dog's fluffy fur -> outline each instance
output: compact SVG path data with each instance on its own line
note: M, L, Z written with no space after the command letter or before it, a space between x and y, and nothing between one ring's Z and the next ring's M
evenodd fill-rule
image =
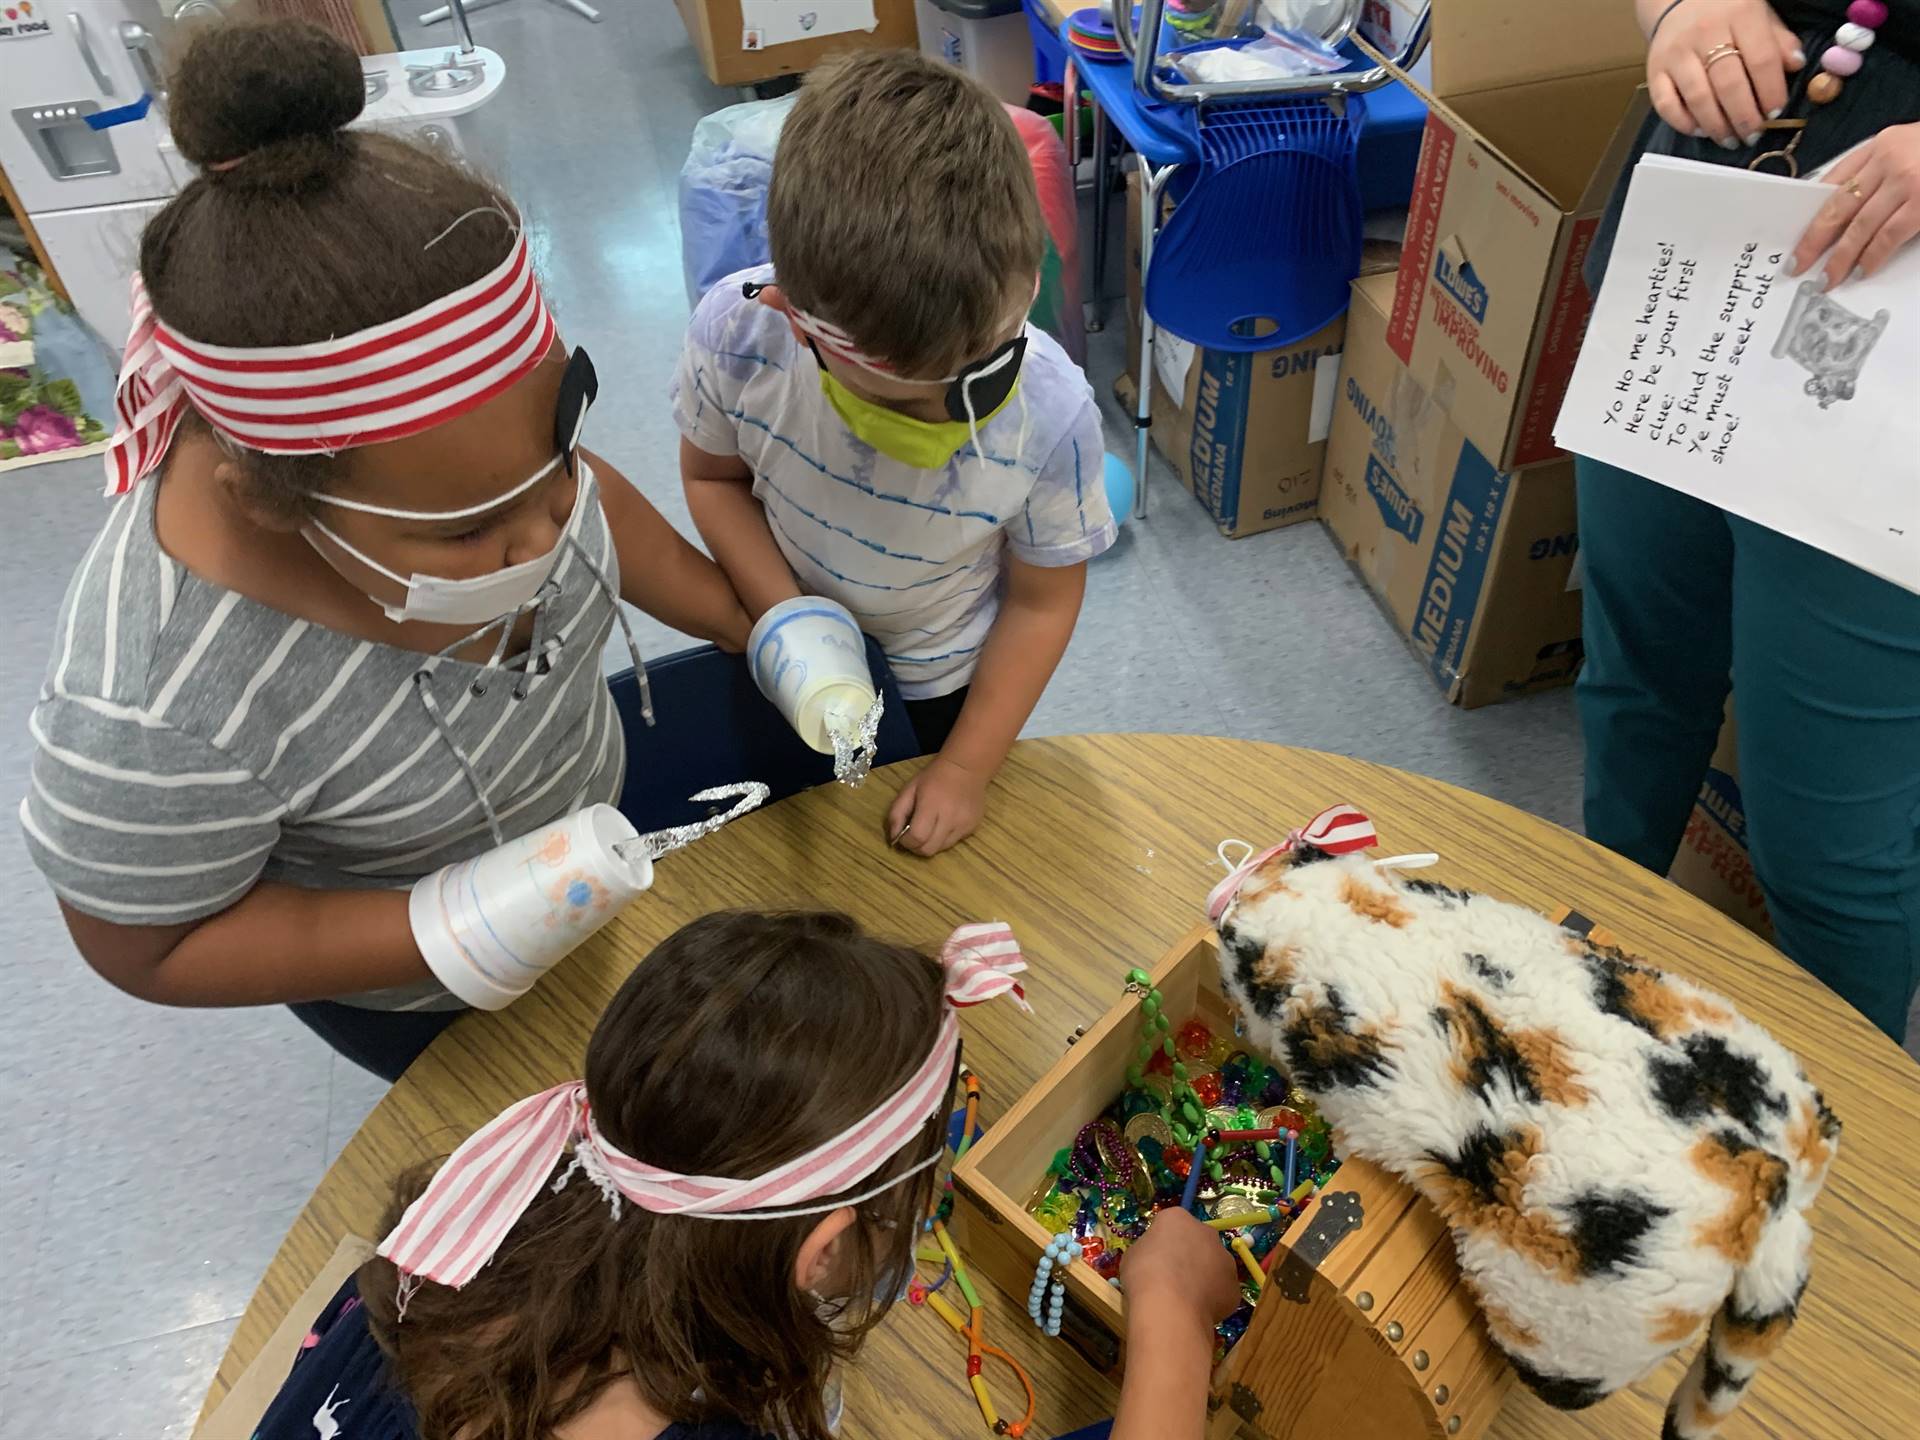
M1723 999L1508 903L1378 871L1366 859L1296 846L1250 874L1220 921L1222 979L1254 1045L1283 1061L1333 1125L1339 1151L1379 1163L1418 1189L1450 1224L1463 1273L1519 1377L1552 1406L1579 1409L1630 1383L1706 1329L1709 1337L1671 1402L1663 1434L1685 1440L1711 1435L1734 1409L1761 1362L1788 1332L1807 1279L1811 1234L1806 1215L1834 1156L1840 1126L1791 1054Z

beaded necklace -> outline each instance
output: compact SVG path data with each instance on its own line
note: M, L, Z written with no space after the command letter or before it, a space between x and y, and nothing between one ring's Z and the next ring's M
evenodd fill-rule
M1885 0L1851 0L1847 10L1847 21L1837 29L1833 41L1819 57L1820 70L1808 82L1805 93L1808 103L1816 108L1832 103L1841 94L1846 79L1860 72L1865 54L1875 43L1878 31L1886 22L1890 13ZM1804 118L1767 120L1765 129L1793 132L1785 145L1759 154L1747 166L1752 171L1777 163L1788 178L1798 178L1800 171L1797 150L1808 120ZM1728 42L1709 51L1705 61L1708 70L1716 62L1739 55L1738 48Z

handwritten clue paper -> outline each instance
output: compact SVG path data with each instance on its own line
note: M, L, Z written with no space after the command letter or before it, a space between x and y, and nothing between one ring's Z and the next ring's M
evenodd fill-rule
M1907 588L1920 592L1920 251L1909 245L1882 273L1823 292L1817 268L1808 278L1785 276L1781 265L1830 192L1826 185L1664 157L1647 157L1637 165L1607 272L1556 428L1559 445L1665 484L1806 542Z

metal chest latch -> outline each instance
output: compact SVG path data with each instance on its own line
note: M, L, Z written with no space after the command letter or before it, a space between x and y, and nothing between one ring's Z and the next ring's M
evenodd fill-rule
M1310 1277L1339 1241L1360 1228L1365 1215L1360 1194L1348 1191L1323 1194L1304 1235L1293 1245L1279 1263L1276 1281L1280 1294L1290 1302L1304 1304L1310 1296Z

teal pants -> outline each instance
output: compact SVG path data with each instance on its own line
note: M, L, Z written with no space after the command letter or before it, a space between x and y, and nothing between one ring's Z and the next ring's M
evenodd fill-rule
M1580 542L1585 565L1585 667L1577 688L1586 748L1585 821L1591 838L1663 875L1672 862L1711 756L1731 682L1738 730L1740 781L1756 874L1766 894L1781 949L1899 1041L1920 973L1920 598L1820 551L1620 469L1582 458L1578 465ZM1844 466L1808 483L1843 485Z

